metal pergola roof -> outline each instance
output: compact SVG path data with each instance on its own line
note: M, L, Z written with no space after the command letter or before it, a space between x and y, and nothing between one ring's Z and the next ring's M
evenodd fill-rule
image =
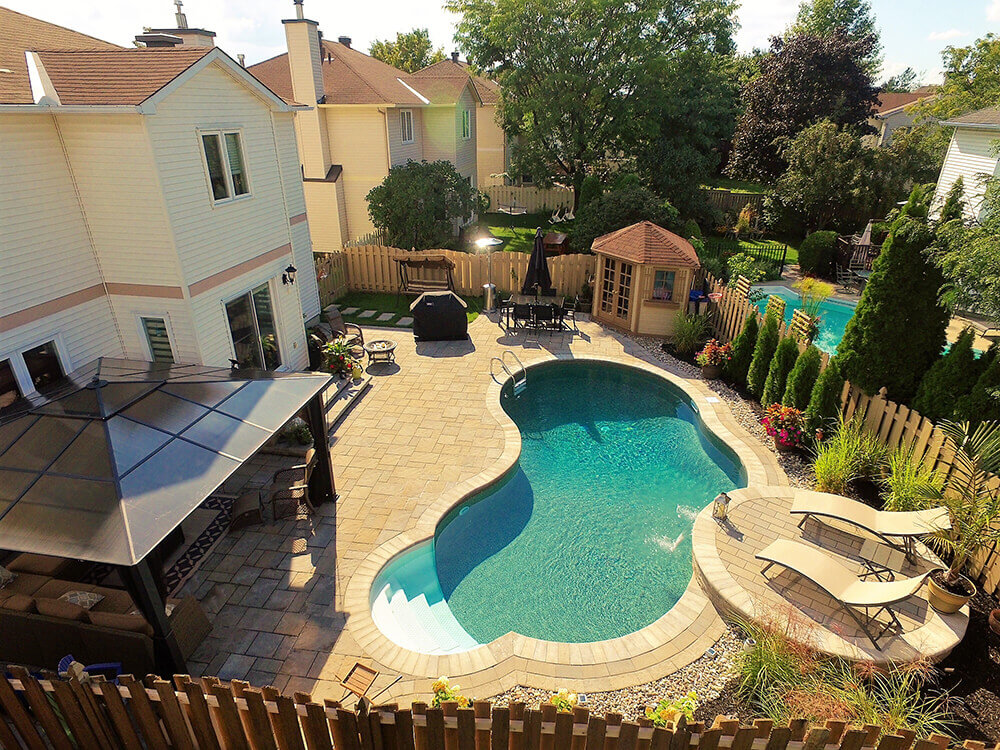
M63 387L0 417L0 548L127 566L137 564L332 379L326 375L217 368L103 358L70 374Z

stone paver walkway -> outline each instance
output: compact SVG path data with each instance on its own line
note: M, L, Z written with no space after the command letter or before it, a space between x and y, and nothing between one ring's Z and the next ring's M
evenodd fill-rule
M742 429L727 409L701 381L685 380L668 372L636 343L585 320L576 335L509 336L484 314L471 323L469 341L417 343L409 333L396 329L396 365L369 367L373 389L344 419L331 439L339 502L321 506L314 517L253 527L224 538L184 589L200 598L215 627L189 664L190 672L271 684L284 691L309 691L317 699L343 697L338 680L357 659L384 672L372 692L379 692L396 674L404 677L378 700L427 699L431 680L443 673L460 682L466 695L486 696L520 683L544 688L615 689L663 676L695 660L722 632L724 625L695 580L678 605L657 622L632 635L596 644L555 644L509 635L461 655L432 656L406 651L387 640L371 621L368 598L371 581L387 559L411 544L431 535L443 512L512 466L520 450L520 433L499 407L499 387L489 376L489 360L509 347L527 364L545 359L595 357L628 363L663 375L688 391L707 426L733 447L746 467L750 486L788 483L769 450ZM365 337L378 338L385 330L372 328Z

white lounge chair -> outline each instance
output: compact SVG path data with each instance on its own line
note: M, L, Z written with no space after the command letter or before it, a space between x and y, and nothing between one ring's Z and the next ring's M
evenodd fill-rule
M797 492L790 513L803 516L799 524L800 529L810 516L840 520L868 531L892 546L904 551L909 559L913 559L913 538L920 536L950 529L951 525L947 509L942 507L908 512L880 511L860 502L836 495L817 492Z
M890 581L868 581L859 579L858 575L832 556L818 549L796 541L780 539L756 554L756 558L767 562L761 573L765 575L772 565L777 564L812 581L838 602L855 621L871 641L875 648L880 650L878 639L894 624L900 628L899 620L889 606L909 598L917 592L933 569L929 570L918 576ZM876 617L883 610L889 615L890 620L877 634L871 629ZM854 608L865 609L864 619ZM875 607L874 615L867 611Z
M550 224L554 224L563 222L565 220L561 214L561 209L557 208L553 213L550 219Z
M572 208L568 207L567 208L563 216L563 221L571 221L576 218Z

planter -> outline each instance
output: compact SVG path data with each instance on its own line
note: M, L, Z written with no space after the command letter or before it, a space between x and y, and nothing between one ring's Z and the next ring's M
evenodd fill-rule
M719 378L721 376L723 368L721 365L702 365L701 370L704 379L710 380Z
M940 613L949 614L958 612L976 594L976 587L969 579L964 576L960 579L966 587L969 593L962 595L954 593L938 583L936 579L941 573L933 573L927 578L928 590L928 600L931 606Z
M797 446L791 444L787 444L780 441L778 437L773 437L775 447L778 452L783 453L792 453L797 450Z
M352 373L353 379L356 381L360 381L364 375L363 370L360 366L353 368Z
M991 629L995 633L1000 634L1000 609L995 609L991 611L989 618L989 625Z

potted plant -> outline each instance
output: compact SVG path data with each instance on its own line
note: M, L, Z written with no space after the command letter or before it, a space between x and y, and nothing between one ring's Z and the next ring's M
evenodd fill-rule
M344 339L338 339L323 346L324 365L331 374L340 375L344 377L351 373L356 362L352 348Z
M1000 515L1000 489L992 482L1000 469L1000 422L983 422L974 428L967 422L944 421L938 426L955 449L951 470L940 493L928 491L924 499L930 504L943 504L949 512L952 529L935 533L931 538L935 546L950 557L949 569L936 571L928 577L928 598L932 607L943 613L957 613L976 593L976 586L963 573L968 561L984 548L1000 539L1000 526L994 524Z
M760 420L768 435L773 438L776 449L780 452L791 452L801 447L803 441L804 415L800 410L777 403L774 403L767 407L764 418Z
M696 355L696 361L701 367L704 379L716 379L720 376L724 367L733 357L732 347L729 343L721 344L712 337Z

